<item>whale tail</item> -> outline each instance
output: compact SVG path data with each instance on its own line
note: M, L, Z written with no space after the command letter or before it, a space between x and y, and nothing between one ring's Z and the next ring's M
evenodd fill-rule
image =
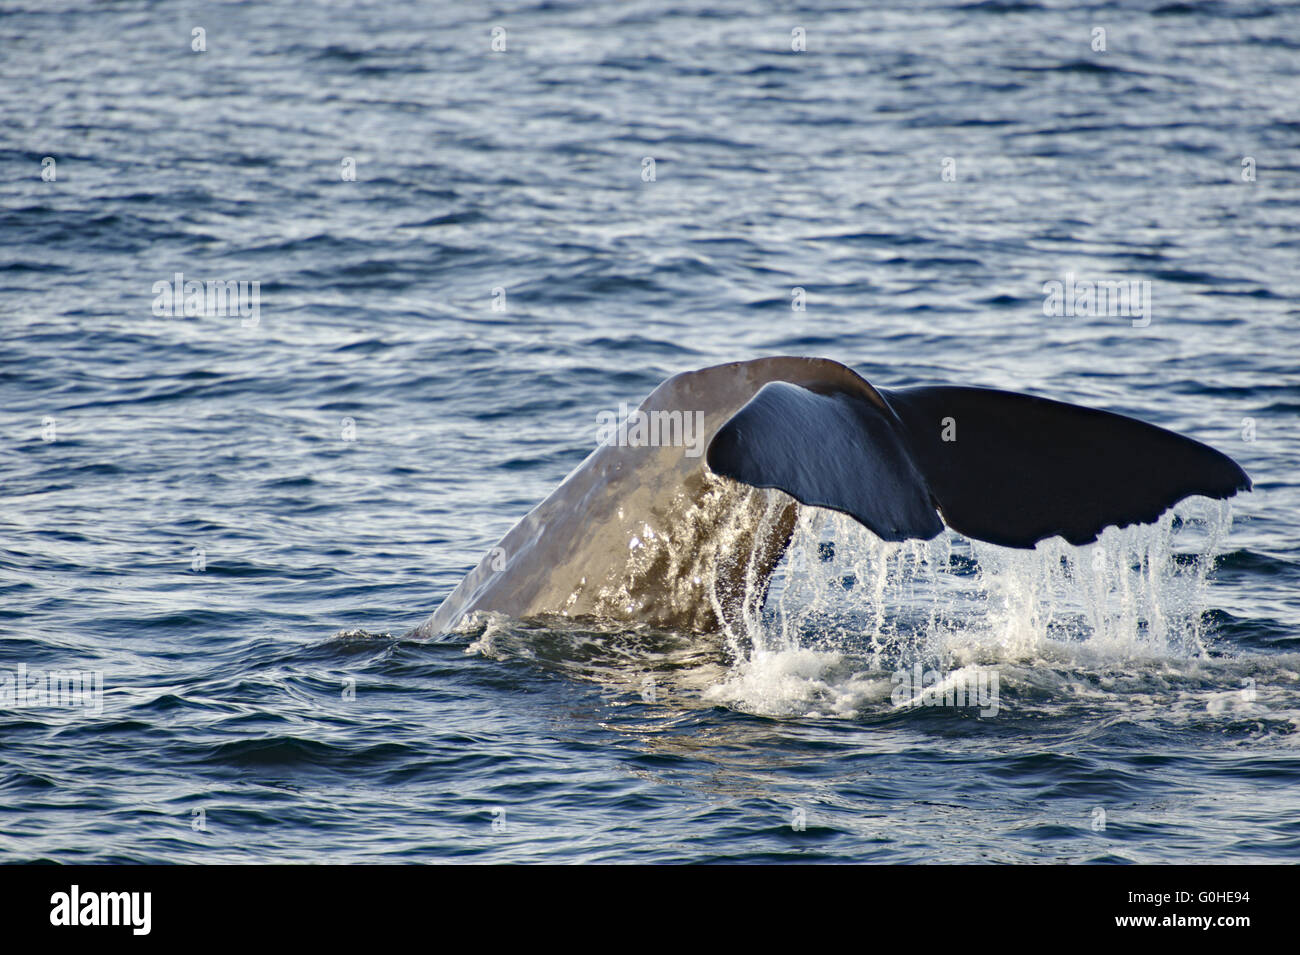
M1076 545L1095 541L1105 527L1153 522L1176 502L1196 494L1219 500L1251 487L1251 480L1231 458L1199 442L1130 417L1001 390L943 386L879 391L860 379L861 388L780 381L767 383L714 434L707 451L706 464L716 473L753 486L779 488L802 503L843 511L886 540L931 539L946 525L968 537L1009 547L1032 548L1038 541L1057 535Z
M1151 522L1188 495L1226 498L1252 484L1233 460L1201 443L1128 417L1009 392L963 387L874 388L851 369L830 359L776 356L683 372L661 383L637 409L650 415L702 416L705 454L679 430L680 439L605 442L590 453L549 496L521 518L460 582L416 633L424 637L450 631L470 613L487 610L519 619L551 614L580 618L627 620L667 629L709 631L733 624L758 608L799 518L789 497L754 493L747 486L781 489L803 504L842 510L886 540L933 539L947 525L970 538L1022 549L1057 534L1075 545L1094 541L1107 526Z

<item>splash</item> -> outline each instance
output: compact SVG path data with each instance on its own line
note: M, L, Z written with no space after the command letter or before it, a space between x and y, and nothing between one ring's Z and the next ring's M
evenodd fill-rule
M1211 641L1203 623L1211 570L1231 523L1230 505L1197 497L1184 502L1151 525L1107 529L1097 542L1080 548L1052 538L1027 551L968 541L949 531L932 541L885 542L842 514L801 507L789 550L775 576L764 610L745 613L743 629L726 634L736 661L727 678L707 694L711 700L770 715L844 715L892 698L899 671L936 672L940 683L980 676L979 667L1009 667L1033 683L1041 678L1027 675L1038 667L1106 667L1141 661L1199 661L1206 657ZM912 687L903 696L912 700L920 688Z

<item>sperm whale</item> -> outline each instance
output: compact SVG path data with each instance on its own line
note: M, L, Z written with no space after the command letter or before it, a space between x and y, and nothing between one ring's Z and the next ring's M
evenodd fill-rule
M475 611L493 611L517 618L558 615L643 623L669 629L713 632L739 620L747 602L760 602L791 538L800 505L840 510L886 541L933 538L947 526L970 538L1021 549L1056 535L1077 546L1094 541L1106 527L1154 522L1167 509L1190 495L1224 499L1253 485L1233 459L1197 441L1126 416L1009 391L948 385L879 390L846 366L825 358L773 357L719 365L676 375L659 385L551 494L517 523L412 634L430 638L450 631ZM701 434L688 439L686 424L697 423Z

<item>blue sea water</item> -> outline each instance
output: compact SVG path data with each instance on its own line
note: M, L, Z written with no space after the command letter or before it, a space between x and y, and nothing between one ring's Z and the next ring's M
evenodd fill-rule
M95 707L0 705L0 860L81 862L458 861L1283 862L1300 858L1300 431L1300 118L1300 5L1268 2L776 2L180 3L4 0L0 23L0 673L98 673L103 697ZM480 619L442 641L404 639L504 532L594 448L596 414L639 399L675 371L775 353L834 357L884 387L943 382L1011 388L1134 415L1210 443L1238 459L1256 483L1227 510L1192 501L1158 528L1111 533L1095 548L1012 553L946 536L933 545L886 547L858 528L808 512L764 617L745 640ZM915 666L999 674L999 712L892 705L893 672ZM1150 324L1119 316L1045 316L1043 284L1065 276L1150 282ZM258 314L155 314L156 283L258 281Z

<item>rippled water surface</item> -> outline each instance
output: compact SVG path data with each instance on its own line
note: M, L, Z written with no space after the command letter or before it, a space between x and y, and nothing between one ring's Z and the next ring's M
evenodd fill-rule
M1300 7L1249 0L1238 3L783 3L105 3L18 0L0 8L0 677L60 670L101 674L102 707L0 706L0 859L80 861L1293 861L1300 853L1300 553L1296 542L1300 329ZM672 372L771 353L830 356L885 387L956 382L1032 392L1139 416L1224 449L1252 475L1257 489L1222 508L1191 500L1157 527L1109 533L1096 547L1013 552L960 539L888 547L845 521L807 510L764 613L741 638L480 617L444 641L404 639L501 535L593 449L596 413L638 400ZM1151 319L1044 316L1043 284L1067 274L1151 282ZM155 315L155 283L185 279L260 282L258 314ZM997 709L895 705L895 672L998 676Z

